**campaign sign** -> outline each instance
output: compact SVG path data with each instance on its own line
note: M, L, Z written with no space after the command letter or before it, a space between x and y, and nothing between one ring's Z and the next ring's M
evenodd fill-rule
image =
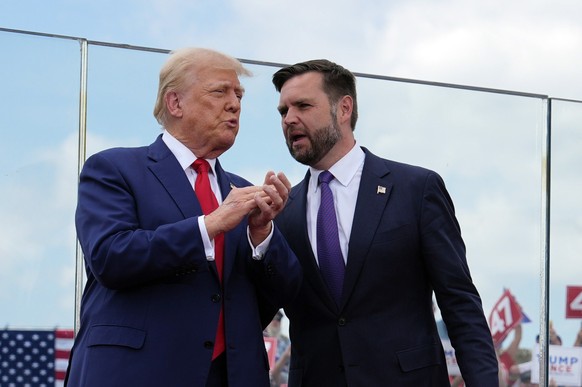
M489 324L494 344L497 345L501 343L513 328L521 322L522 317L521 307L507 288L495 305L489 317Z
M450 342L450 340L446 339L441 339L444 351L449 375L454 376L461 375L461 373L455 355L455 351Z
M548 368L549 379L554 381L558 386L582 386L582 347L568 347L549 345ZM539 383L539 361L532 361L531 378L531 383ZM533 349L533 359L539 359L539 344Z
M582 318L582 286L567 286L566 291L566 318Z
M277 338L273 337L263 337L265 345L265 348L267 352L269 364L271 370L274 368L277 351Z

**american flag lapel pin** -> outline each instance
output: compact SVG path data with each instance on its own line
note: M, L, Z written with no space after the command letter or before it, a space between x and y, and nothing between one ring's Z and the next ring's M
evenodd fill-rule
M377 189L377 194L385 194L386 192L386 187L382 186L378 186Z

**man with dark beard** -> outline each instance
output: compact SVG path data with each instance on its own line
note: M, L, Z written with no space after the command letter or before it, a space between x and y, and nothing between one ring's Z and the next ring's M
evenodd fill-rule
M298 161L309 166L305 179L292 189L286 208L276 217L276 222L302 264L304 277L298 297L284 310L289 318L292 350L289 380L289 387L350 386L448 386L447 366L433 315L432 296L434 292L467 386L498 386L498 365L489 329L483 313L480 296L472 281L467 263L464 244L451 200L440 176L433 171L380 158L357 145L353 133L357 119L356 79L351 72L328 60L313 60L284 68L274 73L273 82L280 95L278 109L281 115L283 132L291 155Z

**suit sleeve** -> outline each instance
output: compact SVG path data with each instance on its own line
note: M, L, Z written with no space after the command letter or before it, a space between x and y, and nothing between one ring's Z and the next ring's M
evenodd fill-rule
M273 224L273 234L268 248L262 260L252 260L251 263L256 281L257 293L259 298L261 321L264 328L268 325L278 310L288 305L297 296L302 279L302 270L298 261L294 253L291 249L278 228Z
M86 265L99 282L108 288L117 289L127 288L144 284L179 271L193 270L205 261L205 253L196 218L178 219L166 223L160 222L155 226L144 227L139 220L144 200L158 200L158 207L152 206L147 211L163 211L165 200L161 195L157 195L150 180L139 177L141 170L134 171L141 185L131 184L132 177L128 175L128 168L122 168L103 155L97 154L87 160L80 177L76 215L77 234L85 256ZM192 257L198 257L196 262Z
M434 289L437 301L448 331L464 381L469 386L498 386L498 364L491 337L489 328L484 315L479 294L472 281L466 258L465 247L458 222L456 218L452 201L440 176L432 171L427 177L424 191L421 218L421 227L422 249L428 274Z

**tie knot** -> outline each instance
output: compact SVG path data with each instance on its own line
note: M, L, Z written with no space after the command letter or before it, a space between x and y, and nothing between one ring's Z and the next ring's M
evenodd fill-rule
M321 172L318 178L320 184L322 183L329 184L330 181L334 179L334 175L330 172L326 170L326 171Z
M200 158L197 158L192 165L194 169L198 174L202 173L206 173L210 170L210 166L208 162L204 159Z

